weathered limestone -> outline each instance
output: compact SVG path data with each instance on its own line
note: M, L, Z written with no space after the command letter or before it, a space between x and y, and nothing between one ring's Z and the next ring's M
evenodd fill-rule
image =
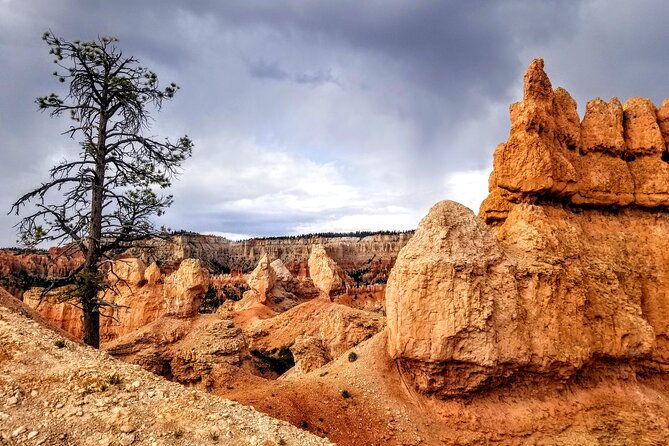
M669 208L669 153L666 148L669 137L669 101L665 100L658 111L649 100L637 97L627 100L623 106L614 96L608 103L598 98L588 102L583 120L579 126L576 105L566 91L560 88L553 90L543 68L543 61L537 58L530 65L524 79L524 96L522 101L511 106L511 132L508 141L499 145L494 154L494 172L490 181L490 196L482 203L481 216L488 222L503 221L510 210L512 203L554 201L582 206Z
M308 262L309 270L309 274L315 286L321 291L323 295L328 297L345 290L345 274L335 261L330 258L322 245L313 245Z
M669 203L669 164L666 153L665 133L669 116L667 100L657 112L651 101L633 97L622 106L615 97L608 103L597 99L589 103L582 123L578 123L575 103L563 89L553 90L540 60L534 60L525 75L524 100L511 106L511 133L507 142L496 148L488 198L482 203L480 217L491 225L487 227L455 202L437 203L399 254L386 288L389 353L420 391L445 396L458 395L508 380L512 376L566 380L582 370L605 363L638 370L669 371Z
M169 315L184 318L193 316L197 314L203 297L207 290L209 283L209 273L203 266L199 259L186 259L180 263L179 269L165 278L164 294L165 310L165 315Z

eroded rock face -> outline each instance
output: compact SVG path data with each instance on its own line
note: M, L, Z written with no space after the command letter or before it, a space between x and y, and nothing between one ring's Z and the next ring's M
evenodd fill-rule
M187 259L180 263L179 269L165 278L164 293L165 311L165 315L170 315L178 317L191 317L197 314L201 304L202 298L206 292L209 284L209 273L203 266L199 259Z
M161 271L156 262L152 262L146 269L144 275L145 279L149 285L154 285L158 283L161 279Z
M529 362L528 334L520 325L519 302L513 277L513 267L486 226L466 206L450 201L444 201L435 205L421 222L414 236L400 252L396 263L390 275L386 292L386 308L389 338L388 347L390 355L415 373L414 378L423 391L433 391L445 386L455 391L466 391L474 388L496 373L493 369L500 364ZM440 379L436 382L430 373L417 372L417 363L435 365L445 363L462 364L458 374L445 382L437 372Z
M250 289L244 293L242 300L235 304L235 310L240 311L249 309L259 305L265 305L277 311L284 311L296 305L296 296L288 290L292 290L296 287L293 276L280 259L276 259L270 263L266 253L246 281Z
M566 91L560 88L554 91L543 69L543 60L537 59L531 63L525 76L523 100L511 106L511 133L508 140L496 148L494 156L494 175L491 175L490 194L481 207L481 216L488 222L503 220L512 206L508 204L547 199L584 206L611 206L615 207L638 206L649 208L669 208L669 156L666 151L669 108L666 100L658 111L648 99L631 98L622 105L615 96L607 103L598 98L587 103L583 121L579 125L576 104Z
M328 297L344 290L345 288L345 274L335 261L330 258L322 245L313 245L308 262L309 274L315 286L321 291L323 295Z
M574 118L576 106L563 89L552 90L541 60L535 60L526 73L524 100L511 107L512 126L509 140L496 149L489 196L482 205L480 216L491 226L487 227L455 203L441 202L433 208L400 254L389 278L386 294L388 321L388 350L420 390L444 396L455 395L498 383L513 375L567 379L585 368L604 363L614 372L617 368L669 371L669 211L669 164L663 159L665 118L664 105L659 112L649 101L634 97L622 106L614 97L608 104L600 100L590 101L580 128Z
M112 288L108 290L103 298L117 308L105 307L101 309L100 338L103 343L129 333L167 314L179 317L190 317L197 314L202 298L207 290L209 277L199 260L189 259L185 260L177 271L162 280L160 270L155 263L147 268L139 259L123 259L115 262L113 274L109 273L107 277ZM35 288L24 293L23 299L26 304L38 310L40 314L74 336L81 338L83 334L82 313L80 309L69 303L62 300L62 290L55 290L42 298L40 288Z
M145 277L146 266L142 260L135 258L125 258L114 261L110 270L107 276L107 281L112 285L137 285L146 280Z
M295 361L295 365L291 374L301 374L308 373L321 367L328 363L331 359L326 351L320 338L314 336L302 335L296 338L294 342L290 347L290 350L293 355Z
M267 301L268 294L274 286L276 279L276 275L274 269L270 267L270 263L266 254L261 259L254 270L250 275L247 281L248 284L251 289L256 291L258 295L258 302L263 303Z
M312 299L272 318L266 319L248 330L247 334L250 349L269 352L278 350L285 347L289 347L293 350L292 346L300 336L307 336L319 340L328 358L335 359L348 350L382 330L386 323L385 318L377 314L355 309L323 299ZM299 352L302 348L297 346Z

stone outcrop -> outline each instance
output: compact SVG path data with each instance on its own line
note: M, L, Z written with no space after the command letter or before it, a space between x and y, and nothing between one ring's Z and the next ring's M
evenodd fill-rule
M344 305L337 304L325 299L314 299L296 306L272 318L266 319L255 325L246 329L250 349L267 352L276 351L286 347L292 348L298 337L303 336L313 337L320 341L327 357L334 359L353 347L382 330L385 325L385 318L377 314L351 308Z
M276 275L273 268L270 267L270 263L267 255L264 255L258 263L256 267L251 273L247 279L247 283L250 289L244 293L243 298L234 307L239 311L250 308L258 304L267 304L268 296L274 286L276 281Z
M188 318L197 314L202 298L208 287L209 281L208 273L199 260L189 259L182 262L178 270L162 279L160 270L155 263L147 268L141 260L131 258L118 260L113 265L114 273L110 272L107 277L111 288L107 290L103 298L115 307L105 307L101 310L106 317L101 318L100 333L101 341L105 342L127 334L165 315ZM83 336L82 313L80 309L62 299L62 290L55 290L42 297L42 289L34 288L24 293L23 301L31 307L37 309L42 316L52 321L59 327L79 338Z
M314 336L300 335L295 339L293 344L289 347L294 358L295 364L291 374L301 374L308 373L322 367L332 360L324 347L321 339Z
M309 275L315 286L321 291L322 295L329 297L342 292L346 289L346 277L343 271L332 258L330 258L322 245L314 245L308 260Z
M297 297L288 290L292 290L296 288L295 279L279 258L270 263L267 255L264 255L252 273L248 275L247 283L250 289L243 294L243 298L235 304L235 310L240 311L252 308L258 305L265 305L277 311L284 311L296 305L297 303Z
M647 99L634 97L622 104L614 97L607 103L598 98L587 103L583 120L579 123L576 104L566 91L560 88L553 90L549 80L543 69L543 60L535 59L524 77L524 100L511 106L511 133L507 142L497 147L494 157L494 170L490 180L490 195L482 204L481 215L489 222L503 220L514 203L550 200L582 206L669 208L669 158L667 154L669 104L665 101L659 110Z
M447 386L451 389L470 389L489 377L486 369L510 362L526 363L529 358L527 333L519 325L519 303L513 276L513 265L508 261L491 232L468 208L455 202L443 201L434 206L420 224L414 236L401 251L389 278L386 294L386 305L389 338L388 349L391 356L402 361L426 364L452 363L472 365L471 370L460 370L456 382L437 382L416 374L420 387L426 389L432 386Z
M156 262L152 262L146 269L144 273L144 277L149 285L154 285L158 283L161 279L161 271Z
M152 372L184 384L199 384L210 391L216 386L221 386L230 381L232 375L240 372L239 368L243 362L249 360L249 354L244 337L240 329L235 327L230 320L221 319L214 315L202 315L197 317L187 318L162 317L134 331L102 345L109 354L125 361L139 365Z
M206 292L209 284L209 273L203 266L199 259L185 259L180 265L178 270L165 278L164 291L165 315L169 315L186 318L194 316L198 311L200 307L202 298Z
M597 99L588 104L583 121L579 123L575 103L564 89L553 90L540 60L533 61L526 74L523 101L511 106L511 133L507 141L496 148L489 196L482 205L480 215L487 227L463 207L448 201L437 204L424 219L410 242L401 250L386 287L389 353L421 391L448 397L500 383L512 376L563 380L605 364L613 371L621 369L669 371L669 212L669 163L665 161L666 111L659 111L647 100L632 98L623 105L615 98L607 103Z

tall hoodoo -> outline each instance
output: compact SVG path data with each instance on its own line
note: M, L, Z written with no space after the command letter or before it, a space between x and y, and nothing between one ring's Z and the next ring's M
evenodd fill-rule
M669 139L669 101L665 100L659 110L647 99L636 97L628 99L623 105L614 97L608 103L598 98L588 102L583 121L579 123L576 104L564 89L553 90L543 68L543 60L535 59L530 65L524 79L524 99L510 107L511 131L508 141L497 147L494 157L494 171L490 180L490 195L482 204L481 215L487 222L504 221L512 204L550 199L582 206L669 208L669 156L667 150Z
M622 104L614 97L608 103L598 99L588 102L583 121L579 121L575 102L563 88L553 89L540 59L535 59L524 76L524 99L510 107L511 132L507 141L496 148L489 186L490 194L481 206L480 221L455 203L443 202L435 205L406 246L401 251L389 278L386 296L388 319L388 351L421 391L445 396L454 395L494 384L513 375L566 379L588 366L605 361L638 370L669 371L669 254L669 100L658 109L647 99L633 98Z

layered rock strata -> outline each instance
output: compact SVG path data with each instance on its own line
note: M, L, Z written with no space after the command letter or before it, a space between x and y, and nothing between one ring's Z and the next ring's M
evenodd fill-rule
M377 276L385 278L393 264L399 250L404 246L411 236L411 232L404 233L371 235L363 237L328 237L324 236L251 239L240 241L231 241L221 237L195 234L175 235L168 240L158 239L153 241L150 248L135 251L133 255L141 258L148 263L157 259L162 264L177 263L186 258L199 258L226 273L232 271L251 272L265 254L270 259L280 259L294 276L306 276L308 259L314 245L322 245L329 256L346 272L364 269L372 273L371 281Z
M452 202L437 203L421 223L413 238L400 252L387 287L388 351L421 391L448 397L500 383L511 376L554 379L567 379L606 363L613 371L624 368L640 371L669 371L669 165L666 161L666 101L659 111L649 102L635 97L622 105L614 98L608 104L596 99L588 104L583 122L579 122L575 103L564 89L553 90L540 60L533 61L525 75L524 101L511 106L511 136L496 149L489 196L481 207L480 220L464 207Z
M559 88L553 90L550 81L543 69L543 61L537 58L530 65L524 79L524 100L510 106L511 132L508 140L496 148L494 156L494 169L489 182L490 194L481 207L481 216L488 222L503 221L514 203L529 202L554 201L582 206L615 208L640 207L648 209L669 208L669 153L666 145L669 140L669 101L665 100L658 110L648 99L633 97L622 104L615 96L608 103L598 98L588 102L583 120L579 120L576 103L565 89Z

